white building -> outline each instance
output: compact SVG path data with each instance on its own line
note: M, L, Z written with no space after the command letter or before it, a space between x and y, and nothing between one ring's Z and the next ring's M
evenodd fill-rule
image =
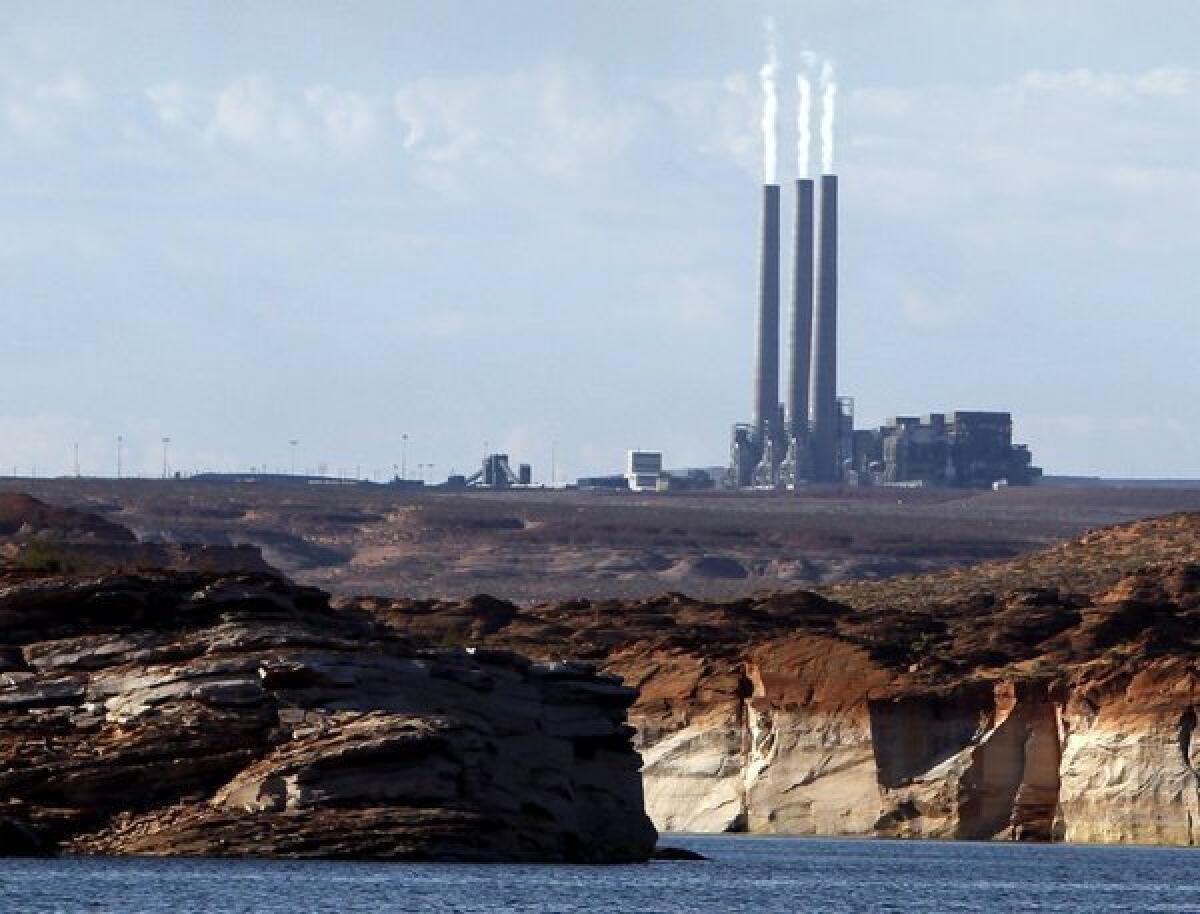
M659 481L662 476L662 452L635 450L628 450L627 457L625 475L630 491L657 491Z

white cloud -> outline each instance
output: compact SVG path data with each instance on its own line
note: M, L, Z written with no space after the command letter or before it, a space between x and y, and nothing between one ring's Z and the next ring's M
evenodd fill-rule
M380 98L323 84L292 91L281 88L272 79L248 74L232 80L215 92L192 87L177 81L151 85L145 93L163 130L189 137L206 145L250 152L265 157L320 161L324 153L355 154L370 148L380 136L380 112L386 106Z
M1185 68L1171 67L1158 67L1139 73L1113 73L1099 72L1086 68L1079 68L1068 71L1031 71L1022 75L1016 83L1016 88L1036 92L1060 92L1074 95L1087 94L1110 100L1130 101L1140 97L1183 97L1193 91L1196 81L1194 72Z
M213 116L208 128L208 137L214 141L226 141L267 151L294 150L304 147L306 143L306 131L300 118L291 106L279 99L272 82L259 77L243 77L226 86L217 96Z
M27 141L48 141L56 139L94 105L96 94L89 82L79 73L69 70L49 79L37 80L12 76L0 77L0 125L4 125L17 138Z
M693 146L694 150L705 156L732 162L748 176L759 179L762 172L761 134L757 126L762 103L758 83L746 74L731 74L719 80L687 80L664 85L658 91L659 98Z
M376 136L379 128L377 103L361 94L339 90L327 85L319 85L305 90L304 97L307 104L318 116L328 142L337 149L349 152L357 150L369 144Z
M177 81L151 85L144 92L153 107L160 122L167 128L188 130L199 134L204 130L207 111L204 98Z
M1094 239L1097 230L1127 236L1118 219L1106 218L1115 209L1126 210L1150 243L1176 244L1181 230L1194 239L1192 201L1200 182L1200 166L1191 152L1200 144L1200 97L1197 70L1157 68L1135 73L1106 73L1083 69L1059 72L1033 71L992 87L943 86L857 89L848 96L846 123L851 140L844 164L877 209L955 225L962 234L993 245L998 237L1017 238L1017 229L1064 241Z
M559 64L546 64L527 70L496 76L420 79L400 88L394 95L394 110L405 130L404 148L436 171L454 170L464 181L472 174L482 177L519 173L570 182L588 178L624 157L647 122L646 102L609 96L597 83L589 68Z

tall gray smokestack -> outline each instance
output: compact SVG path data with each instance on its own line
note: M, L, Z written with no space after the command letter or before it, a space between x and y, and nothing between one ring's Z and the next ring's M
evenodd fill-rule
M797 207L796 211L792 316L790 344L790 371L787 395L787 416L790 434L802 443L807 442L809 429L809 394L813 319L814 263L814 181L806 178L796 181Z
M753 424L761 442L765 440L768 424L775 424L779 409L780 279L780 187L768 184L764 186L760 287L760 304L758 322Z
M840 412L837 397L837 180L835 175L821 175L819 232L816 270L817 288L812 343L810 398L814 478L821 483L839 480L838 444L840 433Z

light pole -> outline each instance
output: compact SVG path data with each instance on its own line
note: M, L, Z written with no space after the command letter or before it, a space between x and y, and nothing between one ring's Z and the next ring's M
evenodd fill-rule
M407 473L407 462L406 464L408 435L405 432L402 436L402 452L401 469L400 473L401 479L405 478Z
M289 441L291 460L290 459L291 475L296 475L296 449L299 443L298 440L293 439Z
M168 478L169 474L168 451L168 447L171 442L171 437L165 436L161 438L162 448L162 477L164 480Z
M74 442L74 472L76 479L80 478L79 446L78 442Z
M123 437L122 435L117 435L117 461L116 474L118 480L122 478L122 459Z

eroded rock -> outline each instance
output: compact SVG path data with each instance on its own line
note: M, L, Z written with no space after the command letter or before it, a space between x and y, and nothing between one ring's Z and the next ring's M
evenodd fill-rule
M0 639L9 670L0 674L0 853L126 853L603 862L648 860L657 836L643 810L640 764L625 717L637 693L586 664L533 664L510 652L418 649L355 610L331 611L323 594L269 576L156 573L44 579L20 575L0 586Z

